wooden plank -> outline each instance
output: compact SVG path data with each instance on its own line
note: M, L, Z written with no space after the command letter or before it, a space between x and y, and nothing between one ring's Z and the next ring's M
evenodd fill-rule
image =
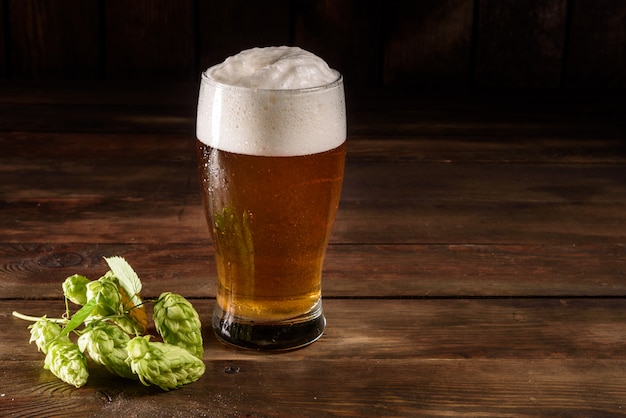
M195 138L190 134L160 132L156 134L147 132L139 133L48 132L3 132L0 136L0 148L7 151L0 155L0 163L9 167L10 163L20 161L25 169L28 165L32 168L47 164L51 165L76 164L101 166L108 161L126 162L130 165L141 164L177 164L183 166L190 166L195 163Z
M380 1L347 0L339 1L324 1L304 0L293 2L293 14L294 36L293 43L318 55L328 62L330 66L341 72L347 87L363 85L381 85L381 62L382 58L381 29L381 18L382 6Z
M345 359L296 362L274 356L273 362L243 361L207 361L207 371L200 381L172 392L142 387L139 383L110 378L98 371L92 378L93 382L80 389L69 387L42 369L40 362L5 362L0 365L0 371L13 377L11 386L3 390L0 406L7 414L30 416L61 416L70 418L87 416L118 417L132 410L135 416L166 417L211 416L215 417L264 416L298 417L307 416L383 416L466 417L470 415L485 417L588 416L622 416L626 381L621 371L626 365L623 360L599 359L572 361L557 359L516 360L508 359L471 361L459 359L451 360L404 360L349 361Z
M623 89L626 85L626 56L624 52L626 48L626 4L619 0L580 0L570 3L570 23L563 83L566 88L612 88Z
M390 201L432 199L453 200L452 196L461 196L462 201L520 201L557 203L622 202L624 190L622 181L624 157L620 140L586 140L546 139L539 141L529 139L506 142L484 139L451 138L413 139L350 139L343 199ZM43 133L37 134L14 132L0 136L0 145L5 151L0 158L5 193L12 195L12 201L42 197L68 200L83 194L101 194L103 199L121 189L136 195L145 184L158 183L161 196L192 198L197 194L197 181L195 171L195 140L192 135L161 133L157 134ZM406 194L400 186L420 193L421 197ZM166 173L172 173L167 182L160 181ZM553 178L558 178L561 184L557 187L552 185ZM120 178L116 173L122 171L128 174ZM94 144L85 152L85 143ZM389 187L390 177L396 186ZM47 176L55 171L56 177Z
M626 299L622 298L507 298L489 299L458 298L410 299L324 299L324 312L328 322L326 331L319 341L304 350L284 353L283 360L290 362L328 360L371 363L382 360L487 359L556 359L573 361L608 359L626 361L623 340L626 336L624 314ZM31 361L44 360L35 345L29 345L29 322L12 317L13 311L35 316L57 317L66 311L63 299L51 300L0 300L0 323L5 334L0 344L0 363L17 359ZM274 356L263 357L257 352L237 349L220 343L213 334L210 324L214 301L190 298L203 323L204 360L252 360L270 364L278 359ZM353 357L355 352L359 353L359 359ZM151 317L151 303L147 311ZM157 334L153 327L149 332Z
M243 0L232 0L227 2L198 2L198 16L197 21L199 42L198 46L200 67L197 75L211 66L221 62L226 58L248 48L256 47L290 45L290 0L283 0L268 2L251 2Z
M613 165L626 163L626 155L623 151L623 140L619 138L609 139L597 138L565 138L551 137L535 138L519 137L501 141L498 137L462 136L439 137L435 136L394 138L390 137L365 137L353 136L348 139L347 162L401 162L458 164L463 163L518 163L553 164L596 164ZM8 165L20 160L22 164L34 166L44 164L35 160L42 159L47 164L59 164L78 161L113 159L118 160L136 160L153 163L165 163L193 164L195 160L194 138L192 134L166 133L162 132L157 135L146 133L4 132L0 136L0 149L5 150L5 154L0 156L0 163Z
M473 11L473 0L424 1L418 2L407 0L389 1L383 3L383 30L384 42L383 81L385 85L395 86L402 85L416 85L427 88L431 87L442 88L466 87L471 82L471 54Z
M532 0L526 1L478 0L478 9L476 39L475 84L480 87L539 88L559 88L560 80L563 56L567 14L565 0Z
M619 227L625 220L625 202L609 202L585 203L561 201L541 202L490 200L480 202L464 201L461 197L449 200L424 196L422 200L414 199L399 201L366 201L350 200L342 201L330 242L340 244L532 244L539 243L567 245L590 243L623 243L626 236L624 230ZM20 198L16 201L9 199L0 205L2 216L0 227L4 232L3 241L7 243L37 243L43 240L51 243L74 242L97 243L134 242L175 244L207 239L205 220L198 196L173 199L159 193L149 196L133 196L133 191L126 191L127 195L120 197L105 197L97 195L84 195L61 198L49 197Z
M6 31L9 46L8 72L12 78L59 79L101 79L103 58L100 48L100 31L99 0L6 0L6 10L8 27Z
M350 159L346 163L342 202L367 204L376 202L399 206L433 202L495 205L510 203L581 205L603 203L615 204L624 203L624 167L619 160L611 164L587 163L545 163L523 162L514 164L506 162L492 162L488 167L468 161L455 163L422 161L418 164L411 160L388 161ZM173 148L171 156L166 158L167 147L157 144L158 139L136 145L129 143L128 148L140 151L154 141L156 147L141 157L115 156L125 151L112 144L107 151L78 154L68 158L42 158L34 161L32 156L17 157L12 152L7 159L0 159L3 165L0 175L4 185L3 192L11 196L13 203L27 203L40 198L51 203L74 200L85 195L85 204L97 199L124 200L120 193L140 199L161 198L164 205L188 199L195 206L199 193L193 140L186 138ZM23 154L28 154L28 144L24 144ZM560 184L554 185L552 179L559 179ZM147 160L155 155L162 159Z
M331 239L333 243L424 244L535 244L540 243L564 245L579 245L587 243L622 243L626 238L626 234L620 227L626 219L624 213L626 207L623 203L609 204L603 203L579 206L565 203L546 204L523 202L477 203L424 201L420 204L414 202L410 205L396 205L392 203L378 202L368 205L357 202L346 202L341 205ZM11 237L11 241L29 239L18 234ZM72 224L77 228L84 228L84 223ZM146 227L154 227L151 223Z
M334 243L475 244L517 244L521 243L580 244L587 242L621 243L624 239L624 230L618 227L625 217L624 165L578 164L468 164L348 161L341 205L332 239ZM177 243L206 239L204 221L199 196L194 158L191 149L188 157L181 161L135 162L96 159L59 161L43 159L34 164L29 158L4 160L0 178L6 198L0 208L4 214L0 220L5 242L42 242L59 243L71 237L90 243L120 242Z
M449 164L468 163L482 164L495 162L516 164L523 163L550 164L621 164L626 162L626 156L623 152L623 142L620 138L604 139L597 137L592 139L578 138L540 137L512 137L503 142L499 137L482 136L442 137L431 135L422 137L396 138L391 137L367 138L352 136L348 143L348 161L399 161L423 163L445 163Z
M503 204L545 204L549 205L565 203L583 206L596 203L622 204L626 197L626 184L620 181L626 175L626 168L620 164L611 165L591 164L570 164L494 163L487 166L468 162L452 164L440 163L389 162L347 161L342 202L366 204L370 202L386 203L400 207L404 201L413 205L462 204L489 206Z
M617 297L625 295L626 247L622 244L550 245L362 245L333 244L328 247L323 275L323 292L325 297L415 298L466 297L561 297L572 296ZM5 298L62 298L60 283L68 276L79 273L95 280L107 271L103 256L123 255L143 279L145 296L156 297L164 291L177 291L196 298L216 296L216 270L213 248L209 241L189 243L169 245L135 243L100 243L88 244L62 243L0 244L0 293Z
M194 0L183 0L175 2L159 0L113 0L104 2L105 30L105 52L106 56L105 69L106 78L116 80L123 79L128 80L189 81L197 78L194 31Z
M306 349L270 356L225 347L217 343L207 329L204 358L208 372L197 382L172 393L144 387L140 383L111 377L99 368L93 366L89 384L78 390L59 381L42 368L43 355L28 343L28 332L23 321L9 317L7 313L17 308L33 312L50 312L50 301L0 301L0 321L6 336L0 342L0 373L12 376L12 384L1 391L0 405L5 413L33 415L63 411L64 416L83 416L91 414L118 416L123 411L134 410L155 416L187 416L191 413L228 416L292 416L297 409L297 415L422 416L426 415L537 416L589 414L619 415L626 396L626 379L622 372L626 364L622 342L624 338L624 299L508 300L330 300L324 303L330 325L322 339ZM212 303L194 301L204 321ZM61 301L56 301L58 308L64 309Z

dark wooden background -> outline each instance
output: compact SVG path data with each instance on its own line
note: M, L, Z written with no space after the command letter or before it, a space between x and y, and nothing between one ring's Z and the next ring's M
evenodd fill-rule
M247 47L280 44L297 45L317 53L345 75L348 84L374 86L405 86L467 88L618 89L626 88L626 0L283 0L261 1L227 0L0 0L0 79L101 80L143 80L195 81L202 70Z

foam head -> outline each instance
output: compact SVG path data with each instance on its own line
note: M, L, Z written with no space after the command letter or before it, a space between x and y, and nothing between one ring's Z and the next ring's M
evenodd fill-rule
M198 103L197 126L197 138L209 146L230 152L254 155L281 156L306 155L334 149L346 140L346 124L343 82L340 74L315 55L296 47L269 47L246 50L203 72Z

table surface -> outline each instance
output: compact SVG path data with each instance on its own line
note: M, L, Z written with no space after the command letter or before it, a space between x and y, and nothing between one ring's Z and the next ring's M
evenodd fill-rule
M1 416L289 417L316 416L626 416L626 131L624 94L604 92L553 92L463 93L348 89L348 152L342 201L325 262L323 290L328 327L322 338L308 348L274 355L226 347L216 340L209 327L216 286L214 254L203 217L195 167L194 132L196 85L129 85L122 83L62 83L4 82L0 84L0 330ZM168 392L114 377L94 366L87 385L77 390L43 370L43 356L29 341L28 323L10 315L14 310L33 315L59 316L65 309L60 283L76 272L96 279L107 270L103 256L123 255L142 277L144 299L170 290L190 298L203 320L205 376L193 384Z

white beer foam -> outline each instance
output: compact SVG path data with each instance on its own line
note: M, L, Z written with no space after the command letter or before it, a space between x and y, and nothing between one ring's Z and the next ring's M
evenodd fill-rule
M235 86L263 89L301 89L322 86L333 82L339 78L339 73L328 66L326 62L317 56L300 48L283 46L279 47L255 48L245 50L234 56L229 57L222 63L214 66L206 71L207 76L211 79L220 83Z
M208 145L229 152L254 155L279 156L309 155L333 149L344 143L346 136L346 123L343 84L340 74L315 55L296 47L269 47L246 50L209 69L203 74L198 103L197 126L197 138Z

